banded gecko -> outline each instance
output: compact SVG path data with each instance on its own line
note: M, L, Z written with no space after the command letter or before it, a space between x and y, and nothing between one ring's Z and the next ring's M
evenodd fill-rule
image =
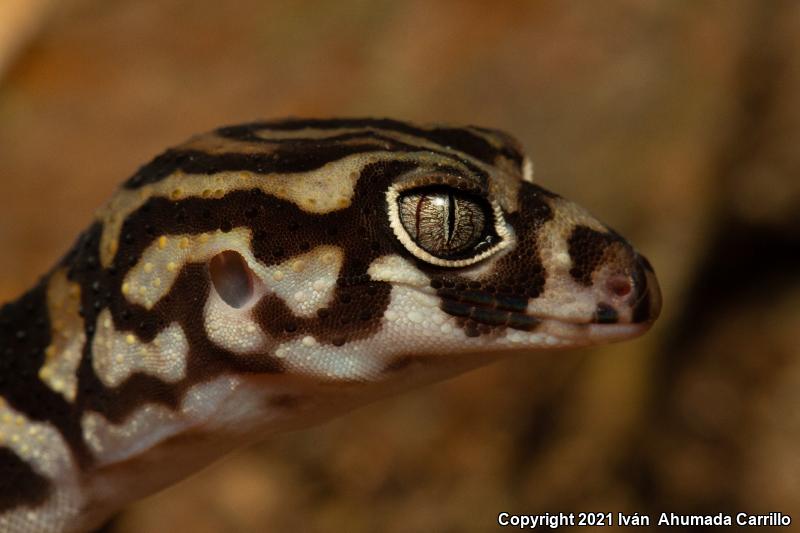
M127 503L179 480L231 450L277 432L309 426L382 396L451 376L515 352L575 347L631 338L645 332L660 313L660 293L652 267L626 241L575 204L533 183L532 163L510 135L480 127L419 126L388 119L286 120L223 127L164 152L127 179L68 253L33 289L0 310L0 528L4 532L90 531Z

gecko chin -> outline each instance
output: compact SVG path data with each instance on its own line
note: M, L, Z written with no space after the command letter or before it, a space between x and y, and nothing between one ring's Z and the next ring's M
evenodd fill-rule
M504 324L490 323L480 320L486 316L487 311L473 310L469 319L462 319L462 325L468 337L498 336L506 339L513 345L523 348L540 347L558 349L572 348L613 342L631 339L640 336L649 330L654 321L630 323L601 323L589 321L574 321L570 319L529 315L522 313L505 313L506 318ZM502 333L496 330L498 326L504 328ZM495 310L488 313L499 314Z

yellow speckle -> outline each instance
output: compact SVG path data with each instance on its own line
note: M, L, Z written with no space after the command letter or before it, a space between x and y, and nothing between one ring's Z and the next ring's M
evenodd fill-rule
M291 267L294 272L302 272L305 268L305 261L301 260L297 260L293 262Z
M160 287L161 285L161 279L159 278L155 278L152 282L152 286L156 288Z
M115 239L109 242L108 246L108 250L110 255L115 255L118 250L119 245L117 240Z
M282 271L278 270L274 272L272 278L276 281L281 281L284 279L285 275Z
M179 246L181 249L186 249L189 247L190 243L189 239L186 237L182 237L180 241Z
M46 350L45 354L48 359L51 359L56 356L56 347L53 345L49 345Z
M210 235L207 233L202 233L199 238L199 240L201 243L205 243L209 241L210 239Z
M128 345L132 345L136 343L136 339L134 335L130 334L129 333L126 337L126 342Z
M123 294L123 295L127 295L131 292L130 284L126 282L122 284L121 290Z
M145 273L152 273L154 269L154 265L153 264L148 262L144 265L144 269Z
M147 289L143 286L141 287L140 287L138 291L139 295L143 296L146 295L147 291Z
M13 434L11 437L11 442L15 444L19 443L20 439L19 435L17 434Z
M158 241L158 245L160 249L162 249L166 248L168 241L167 237L162 235L159 239Z
M52 372L50 368L45 366L40 369L39 374L39 378L45 381L50 380L48 379L52 376Z
M173 273L177 271L177 264L174 262L169 262L166 267L169 272Z
M201 194L202 197L204 198L208 198L212 196L212 191L209 189L204 189Z
M307 205L311 207L315 206L316 204L316 199L312 198L307 198L306 201Z
M251 334L256 332L256 327L252 324L248 324L246 327L246 329L247 333L251 333Z
M105 327L103 328L110 329L112 325L111 319L107 317L108 318L105 318L103 325Z
M120 364L124 362L124 356L121 354L117 354L115 358L115 361Z
M13 419L11 415L8 413L4 413L2 416L2 422L6 423L7 424L11 423Z
M313 346L317 343L313 336L312 338L311 336L307 336L302 339L302 343L303 345L308 347Z
M22 426L25 424L25 419L21 416L17 416L15 420L16 425L21 427Z
M171 199L176 200L180 199L183 195L183 191L179 188L177 188L172 191L170 195Z

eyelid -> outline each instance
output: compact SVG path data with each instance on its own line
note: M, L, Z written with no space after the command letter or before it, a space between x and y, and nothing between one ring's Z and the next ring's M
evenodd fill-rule
M431 196L439 194L444 195L448 195L455 198L466 199L482 207L490 214L493 212L491 202L486 196L473 188L463 188L455 187L445 184L434 183L432 184L422 185L406 188L398 188L398 198L403 198L415 194L427 196Z
M430 187L441 187L455 189L466 194L470 194L480 197L486 197L488 193L484 186L472 179L465 177L452 168L452 174L441 167L434 171L419 169L408 174L401 179L395 186L396 190L401 194L420 189L424 189Z

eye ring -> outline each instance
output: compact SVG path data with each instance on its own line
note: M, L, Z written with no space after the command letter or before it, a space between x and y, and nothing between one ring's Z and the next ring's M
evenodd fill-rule
M484 197L447 185L442 184L402 188L392 186L387 192L388 213L392 230L403 246L417 258L434 265L448 267L462 267L477 263L510 244L509 231L504 223L502 211L497 204Z

